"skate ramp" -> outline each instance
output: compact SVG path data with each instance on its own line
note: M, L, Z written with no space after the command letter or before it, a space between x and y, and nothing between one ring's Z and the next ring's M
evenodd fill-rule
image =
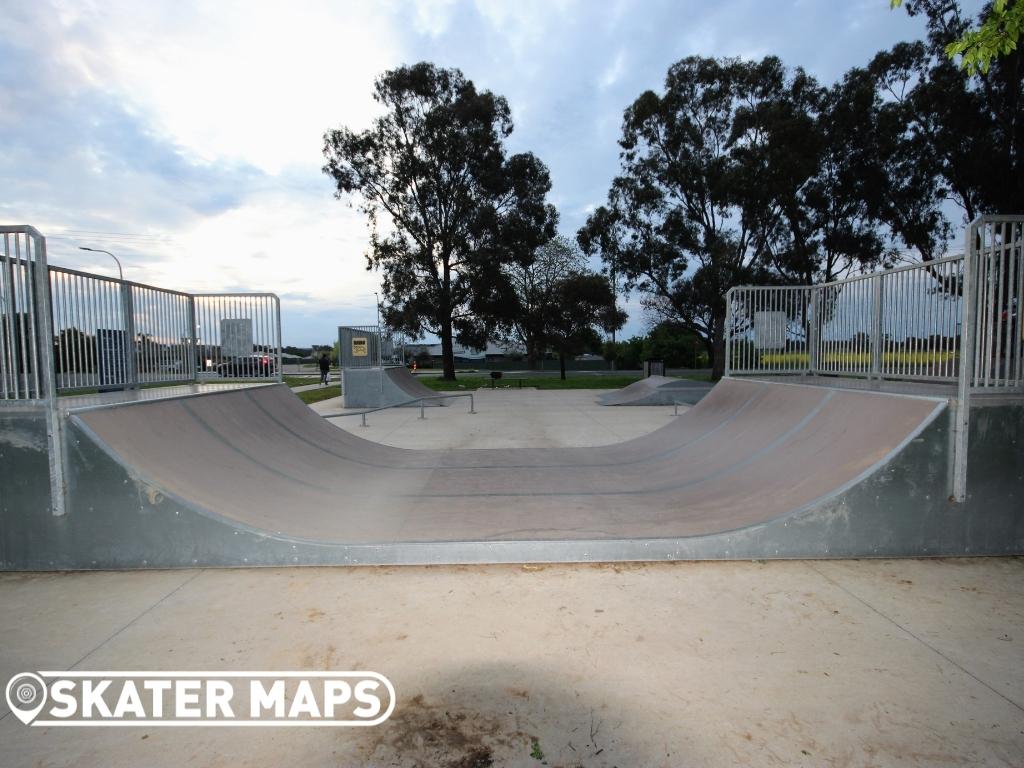
M384 369L385 375L396 389L410 398L436 397L439 393L424 386L420 380L414 376L404 367L390 367ZM444 404L445 400L438 400L427 404Z
M291 537L328 542L379 544L396 541L465 541L519 538L564 539L698 536L760 524L808 505L845 485L889 455L942 408L934 402L814 388L732 382L722 385L712 419L684 416L644 439L598 448L442 451L412 451L374 444L336 428L315 416L283 387L244 391L224 396L166 401L133 408L113 408L83 413L75 418L120 460L164 492L238 523Z
M618 406L636 406L686 404L693 405L700 401L713 387L711 383L660 376L650 376L633 383L621 389L599 396L598 401L601 405Z
M0 556L6 568L29 569L396 563L435 563L987 554L1024 552L1024 407L984 409L971 418L976 484L967 504L948 503L949 434L945 400L730 378L720 383L698 404L650 435L617 444L588 448L437 450L407 450L366 441L319 418L282 385L70 411L64 428L69 457L67 515L13 514L38 496L22 478L46 472L44 425L28 416L11 423L4 448L7 503L0 511Z
M411 405L439 406L447 404L447 399L438 399L438 393L426 387L403 367L345 368L342 373L344 402L346 408L378 408Z

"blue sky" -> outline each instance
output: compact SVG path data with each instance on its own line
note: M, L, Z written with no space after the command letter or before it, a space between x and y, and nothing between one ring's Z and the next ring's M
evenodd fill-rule
M563 233L571 237L593 207L602 203L616 168L621 111L646 88L659 89L669 64L691 54L756 58L773 53L829 84L885 46L923 36L923 21L889 9L888 0L703 0L465 2L444 0L356 3L296 0L285 3L157 1L33 2L0 3L0 221L32 224L47 235L51 262L114 275L116 268L104 258L77 250L80 245L109 249L122 258L128 279L184 290L273 290L283 298L284 343L304 345L331 341L339 324L373 322L378 275L365 271L366 222L355 208L333 199L331 182L321 173L321 134L332 126L367 127L378 109L371 98L373 79L387 68L423 60L460 68L474 83L508 98L516 125L508 149L533 151L549 166ZM624 337L644 331L644 319L634 296ZM982 3L966 2L965 8L975 13Z

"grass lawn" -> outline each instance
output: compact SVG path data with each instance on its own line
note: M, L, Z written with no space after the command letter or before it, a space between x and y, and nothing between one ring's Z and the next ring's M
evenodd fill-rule
M340 396L341 394L340 388L336 383L329 386L295 393L304 403L309 404Z
M564 381L556 376L518 377L504 377L496 382L497 387L518 387L521 378L523 387L534 387L538 389L618 389L639 380L639 376L629 375L569 376ZM490 388L492 379L488 376L478 375L459 375L454 382L446 381L438 377L418 377L419 381L429 388L438 391L467 390L483 388Z

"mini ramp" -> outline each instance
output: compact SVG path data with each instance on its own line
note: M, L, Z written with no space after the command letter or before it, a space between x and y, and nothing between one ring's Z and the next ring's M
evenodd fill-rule
M481 450L404 450L363 440L317 417L282 385L73 412L65 427L72 457L67 516L3 517L7 568L170 567L195 565L437 563L924 555L1020 552L1024 548L1020 506L1024 463L1019 446L989 465L1000 479L962 506L947 502L948 422L945 400L742 380L724 380L688 412L650 435L615 445L587 448ZM991 421L1022 431L1019 407L1014 418Z
M597 401L602 405L617 406L643 406L654 405L695 404L713 388L710 383L659 376L649 376L620 389L600 396Z
M409 404L432 406L447 405L447 400L439 397L438 393L426 387L404 367L343 368L342 385L345 408L375 408L399 406Z

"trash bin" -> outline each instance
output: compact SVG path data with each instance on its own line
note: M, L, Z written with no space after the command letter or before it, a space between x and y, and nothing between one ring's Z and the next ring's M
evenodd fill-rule
M502 371L496 370L490 372L490 376L492 381L492 389L494 389L496 385L497 380L501 379L503 374Z

